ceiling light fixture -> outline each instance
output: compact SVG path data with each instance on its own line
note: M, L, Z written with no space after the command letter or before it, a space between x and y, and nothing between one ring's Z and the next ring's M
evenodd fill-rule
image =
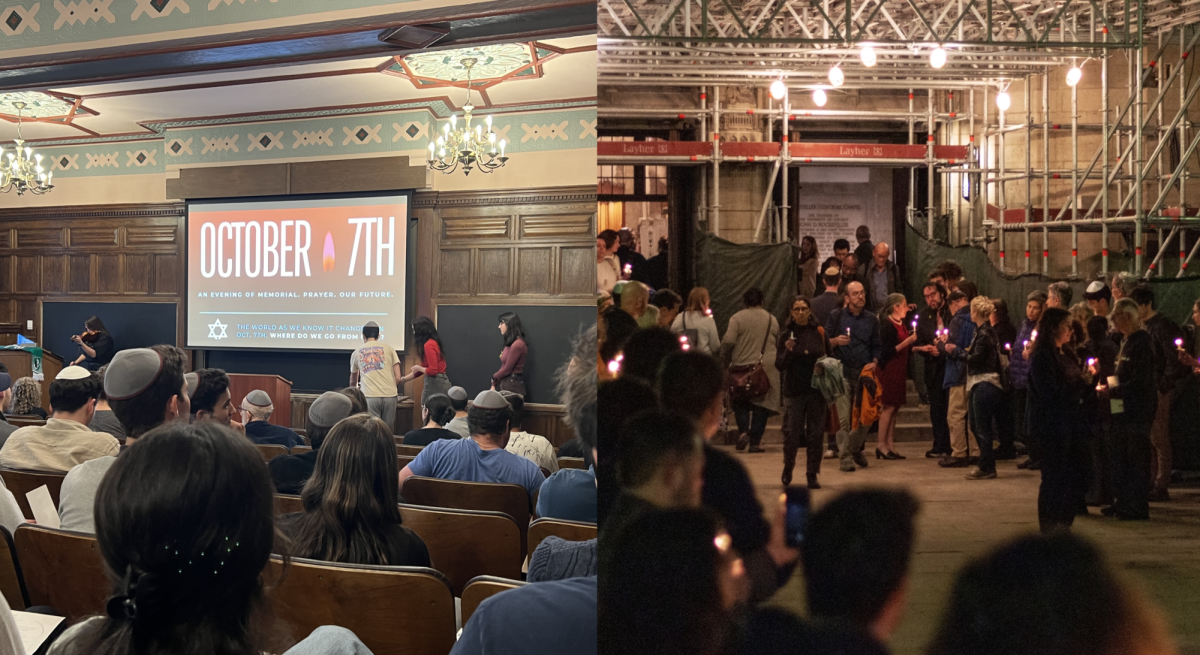
M784 96L786 92L786 87L781 77L780 78L771 83L769 91L772 97L776 100L781 100Z
M0 190L6 193L15 189L18 195L22 195L27 191L37 195L45 194L53 188L52 179L52 172L46 172L40 163L43 157L41 154L34 154L31 148L24 146L24 141L21 135L21 112L27 105L23 102L14 102L13 106L18 109L18 118L17 125L18 133L13 151L5 153L0 148L0 155L6 156L7 164L0 162Z
M1011 105L1011 98L1006 90L1001 90L996 95L995 102L1000 111L1007 111Z
M932 50L930 54L930 64L933 68L938 69L942 68L945 64L947 60L947 51L939 45Z
M877 62L877 55L873 47L869 43L862 46L860 53L860 58L864 66L869 67L875 66Z
M1083 72L1080 66L1073 66L1068 71L1066 77L1066 82L1068 86L1076 86L1081 80Z
M504 154L506 140L502 139L497 144L496 135L492 130L492 116L486 116L486 133L480 124L472 125L472 113L474 109L470 102L471 90L471 68L477 63L477 59L468 57L461 62L467 73L467 99L463 107L464 117L462 128L457 126L457 115L452 113L449 123L444 124L443 134L437 138L436 143L430 142L428 165L430 169L448 174L453 173L462 164L464 175L468 175L474 166L486 174L504 166L508 159Z
M840 87L844 84L845 78L844 73L838 64L829 69L828 77L832 86L836 88Z
M812 95L814 104L815 104L819 107L825 106L827 99L826 93L823 89L817 88L819 89L814 90Z

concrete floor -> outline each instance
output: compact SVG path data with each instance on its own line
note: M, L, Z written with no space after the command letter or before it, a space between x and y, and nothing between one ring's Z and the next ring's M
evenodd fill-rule
M897 655L921 654L935 631L955 575L964 563L1014 535L1037 530L1036 502L1040 473L1016 469L1016 461L999 462L997 480L966 481L962 469L942 469L923 457L931 442L897 443L897 450L908 460L878 461L872 458L868 469L845 474L837 470L837 460L823 460L820 478L823 489L812 492L815 507L844 490L872 485L905 487L922 501L916 548L912 562L911 591L906 616L891 645ZM1200 547L1200 484L1190 483L1171 488L1172 501L1152 504L1150 522L1122 522L1103 517L1093 507L1089 516L1077 518L1073 530L1100 543L1113 564L1141 584L1166 612L1179 645L1185 652L1200 653ZM764 454L734 454L748 467L764 506L778 497L781 487L782 448L769 432ZM768 602L804 615L806 611L802 575L798 569L795 577ZM804 450L800 450L796 477L803 484ZM874 436L868 440L866 453L874 453Z

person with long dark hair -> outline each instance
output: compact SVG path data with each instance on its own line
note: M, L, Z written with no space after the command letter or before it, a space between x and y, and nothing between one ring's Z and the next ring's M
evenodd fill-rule
M818 267L819 261L819 250L815 238L809 234L801 239L800 256L798 265L799 281L799 295L810 299L814 297L817 287L817 281L821 271Z
M491 378L491 389L498 391L507 391L526 397L526 388L523 377L528 348L524 331L519 315L512 312L505 312L499 316L498 328L504 340L504 347L500 355L501 367Z
M96 538L112 590L103 615L92 617L68 629L50 648L54 655L136 655L140 654L205 655L216 653L243 655L283 651L287 645L264 599L263 573L275 543L273 491L260 456L249 440L214 422L169 422L143 435L115 461L99 486L95 504ZM322 628L287 653L345 652L348 645L364 648L350 632L339 628Z
M447 394L452 385L446 373L446 363L444 357L444 347L432 320L425 316L418 316L413 321L411 327L417 352L421 363L411 367L409 374L400 379L402 384L422 376L425 377L421 400L422 407L432 395Z
M806 477L808 489L820 489L817 477L820 470L824 429L827 417L827 404L821 391L812 386L813 375L820 370L816 362L829 352L829 343L823 328L817 325L813 317L809 300L798 295L792 302L789 319L778 339L775 367L781 372L784 415L784 462L782 481L784 486L790 486L798 448L803 444L806 450Z
M1038 335L1030 355L1028 377L1028 412L1030 433L1039 445L1042 478L1038 499L1038 514L1041 531L1046 532L1070 528L1077 510L1083 502L1087 472L1088 443L1087 424L1082 410L1085 397L1090 391L1091 375L1080 364L1068 345L1072 337L1072 319L1068 310L1048 307L1041 316Z
M449 397L443 394L432 395L422 409L423 427L405 433L403 441L404 445L410 445L425 446L438 439L458 439L463 437L459 434L444 427L455 418L456 412Z
M116 351L115 345L111 336L101 320L96 316L92 316L84 321L84 330L82 334L72 336L70 340L79 346L80 354L71 364L84 367L90 371L98 371L100 367L110 362Z
M1107 385L1100 390L1106 391L1112 416L1109 434L1115 504L1100 511L1106 515L1114 515L1123 520L1149 520L1150 471L1152 452L1150 434L1158 400L1154 374L1153 340L1143 327L1137 305L1132 299L1122 298L1113 306L1110 319L1123 338L1115 370L1116 385Z
M291 539L291 555L340 563L400 566L430 566L429 554L423 540L401 523L397 485L398 468L391 427L374 417L360 413L343 419L331 430L319 452L314 471L301 492L304 512L280 516L280 527Z
M354 407L351 396L342 392L326 391L310 405L306 415L305 429L311 450L303 453L276 456L268 464L268 469L277 492L283 494L299 494L303 487L314 471L319 451L329 433L338 422L350 415L361 413ZM364 409L361 415L366 415Z

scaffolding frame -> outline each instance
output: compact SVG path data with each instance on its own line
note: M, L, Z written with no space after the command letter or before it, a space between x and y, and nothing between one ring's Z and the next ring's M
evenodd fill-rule
M964 222L967 244L999 243L999 267L1006 272L1033 272L1032 232L1042 232L1041 273L1049 273L1049 233L1071 232L1071 276L1079 276L1079 231L1101 230L1101 273L1109 274L1109 229L1133 230L1133 272L1160 275L1168 245L1178 238L1180 278L1200 248L1200 239L1188 250L1187 233L1200 231L1200 211L1187 208L1188 163L1200 145L1200 133L1187 118L1200 92L1200 75L1184 73L1190 53L1200 41L1200 5L1144 5L1126 0L1038 0L1015 5L1009 0L951 0L935 3L901 0L759 0L734 4L724 0L600 0L599 86L620 87L683 87L699 99L690 107L655 109L600 107L599 119L697 120L713 154L660 162L705 165L699 218L720 234L720 163L746 160L722 156L719 144L723 116L748 110L722 108L720 90L732 86L765 87L780 78L787 89L780 103L749 111L766 119L765 140L779 143L778 156L750 159L773 166L754 236L786 240L787 184L782 185L779 213L772 218L774 186L783 169L807 165L925 166L928 172L928 207L915 208L915 174L910 171L908 221L933 236L935 216L952 216L952 241L960 242ZM917 129L925 129L927 152L922 160L845 161L827 157L797 161L789 156L787 129L799 120L814 123L877 121L907 127L908 143L916 146ZM1070 86L1070 115L1052 121L1050 79L1056 69L1081 62L1100 68L1100 123L1080 123L1078 86ZM797 92L834 89L825 76L832 65L843 69L846 81L836 92L908 93L908 111L853 110L797 108ZM1069 130L1071 167L1051 167L1050 139ZM1025 107L996 111L995 94L1014 85L1024 86ZM973 164L936 159L934 144L969 145ZM1080 166L1080 135L1100 136L1100 142L1085 168ZM1015 270L1006 261L1012 236L1023 237L1024 263ZM1158 254L1145 266L1143 244L1146 231L1158 231ZM1124 58L1129 75L1123 89L1110 84L1110 68ZM946 66L936 70L928 64L928 50L941 46L950 52ZM879 63L868 69L857 57L863 43L875 46ZM1011 156L1005 142L1012 135L1024 136L1021 155ZM969 101L966 115L955 111L955 92ZM1164 72L1163 55L1175 48L1177 63ZM1035 80L1041 82L1041 115L1034 111ZM1164 100L1177 91L1179 107L1167 113ZM1033 166L1032 150L1040 135L1041 167ZM1096 194L1089 207L1080 200L1085 187ZM935 197L935 176L943 176L942 197ZM1057 207L1051 206L1051 189L1066 199ZM1024 194L1008 206L1014 183ZM917 108L916 93L926 96L924 112ZM966 207L960 194L948 190L967 186ZM601 163L620 162L620 157L600 156ZM1034 181L1041 183L1040 203L1033 192ZM1023 113L1023 123L1007 120Z

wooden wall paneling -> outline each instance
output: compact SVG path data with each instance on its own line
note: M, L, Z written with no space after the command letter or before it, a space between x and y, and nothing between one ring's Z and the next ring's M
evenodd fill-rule
M34 327L31 334L35 336L40 334L41 326L41 314L39 300L35 297L19 297L14 300L14 311L13 322L18 323L24 333L29 333L25 326L30 319L34 322Z
M509 248L480 248L478 252L478 266L477 295L497 295L506 296L511 295L511 258L513 250Z
M182 258L177 255L158 254L154 256L154 282L153 293L157 295L182 295L183 285L185 273L183 269Z
M14 315L14 301L10 299L0 299L0 323L10 324L16 322Z
M8 249L12 247L13 239L12 235L14 230L10 227L6 227L0 230L0 248L4 249Z
M473 239L488 240L507 240L509 236L510 216L487 217L483 216L455 216L451 213L447 217L448 212L442 212L443 226L442 242L448 242Z
M92 291L91 286L91 282L93 278L93 271L94 261L92 255L72 255L69 259L69 280L68 293L89 293ZM114 228L113 233L117 232Z
M517 249L518 272L517 277L517 295L549 295L554 293L551 283L552 277L552 264L553 248L534 248L530 247Z
M100 227L69 227L69 243L72 248L115 248L119 246L119 236L120 228L112 225L108 225Z
M560 293L564 295L577 296L595 296L596 282L596 270L594 264L596 255L594 244L586 247L564 247L559 249L560 273Z
M125 244L128 248L132 248L140 250L153 248L161 246L172 246L178 242L178 225L174 222L168 223L145 225L133 225L125 227Z
M51 255L47 254L41 257L42 269L42 284L40 290L42 294L61 294L66 291L67 281L67 255Z
M0 257L0 295L6 295L13 293L14 265L14 258L9 255L4 255ZM6 233L6 231L0 230L0 234Z
M438 272L439 296L467 296L472 294L472 249L447 249L443 248L440 252L440 265Z
M382 192L397 189L424 188L429 186L429 171L425 165L412 166L408 156L374 157L325 161L297 162L289 164L289 194L365 192Z
M594 238L592 231L592 214L584 212L572 212L560 213L557 212L543 215L529 214L521 215L520 220L521 230L520 239L543 238L549 238L557 240Z
M192 199L284 195L288 193L289 164L277 164L247 165L180 169L178 178L166 180L166 197L173 199Z
M122 291L127 294L148 294L151 287L152 264L151 255L131 254L122 255L124 273Z
M97 255L96 293L120 294L121 290L121 276L120 255Z
M29 226L17 228L17 236L16 247L23 249L36 248L60 248L66 246L65 233L65 227L37 227Z
M15 257L16 261L13 289L14 293L30 293L35 294L39 292L41 285L40 257L36 255L21 255Z

